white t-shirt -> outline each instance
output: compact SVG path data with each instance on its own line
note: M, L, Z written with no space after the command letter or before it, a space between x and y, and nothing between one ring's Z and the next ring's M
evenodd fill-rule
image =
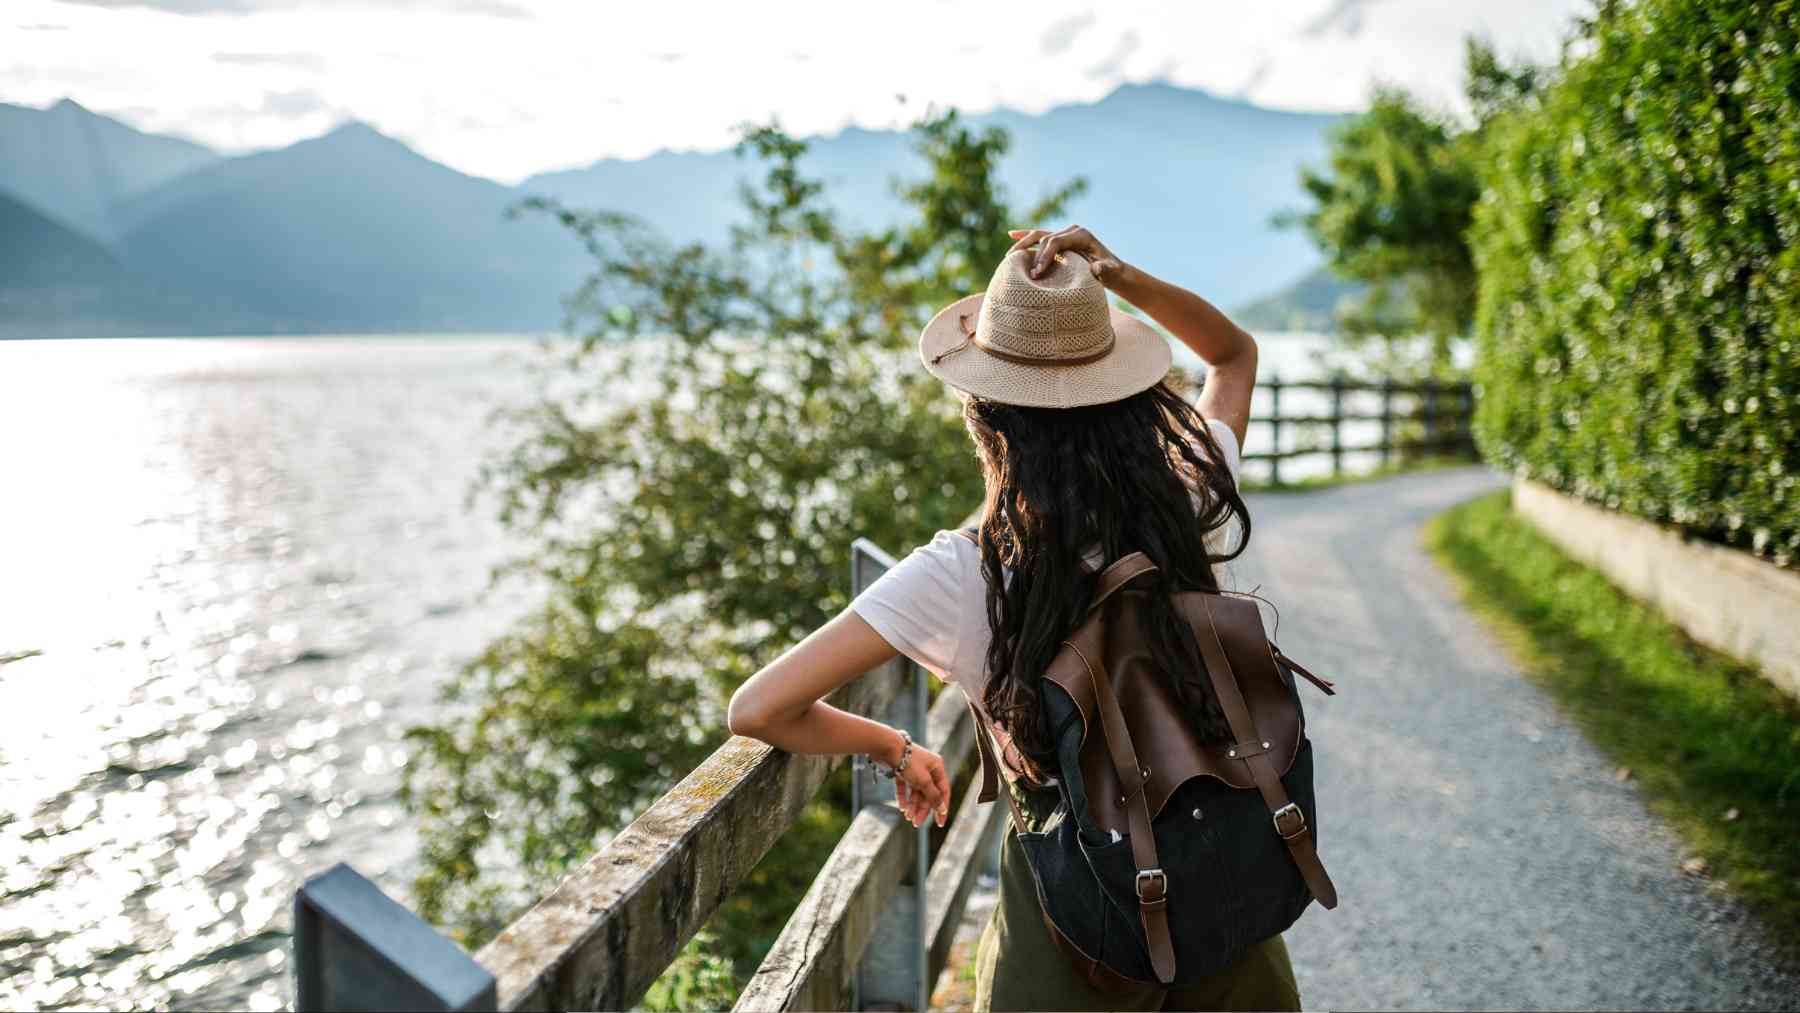
M882 636L892 647L946 681L959 685L970 699L980 700L985 686L985 660L991 637L987 619L985 582L980 570L979 550L973 541L951 529L938 532L931 542L913 550L854 599L850 607ZM1222 421L1208 419L1207 424L1226 458L1224 462L1235 483L1238 479L1240 450L1234 433Z

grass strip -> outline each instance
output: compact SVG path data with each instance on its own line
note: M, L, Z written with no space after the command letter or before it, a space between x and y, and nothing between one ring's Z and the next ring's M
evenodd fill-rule
M1800 707L1744 663L1698 645L1654 609L1620 591L1598 572L1568 557L1511 509L1510 493L1502 491L1460 505L1436 517L1424 532L1428 548L1457 579L1467 604L1500 636L1529 678L1550 693L1596 745L1636 779L1651 810L1675 828L1687 848L1683 867L1725 883L1768 923L1784 946L1800 951Z

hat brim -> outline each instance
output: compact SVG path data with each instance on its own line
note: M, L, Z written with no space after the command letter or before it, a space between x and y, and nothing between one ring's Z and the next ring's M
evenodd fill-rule
M941 309L923 329L919 343L920 357L926 370L950 386L976 397L1020 406L1070 408L1116 401L1150 388L1165 377L1171 368L1172 354L1168 341L1144 320L1108 305L1115 342L1109 354L1092 362L1073 365L1041 365L1021 363L991 355L972 342L934 363L933 359L968 340L959 320L966 314L972 321L979 315L984 294L975 293Z

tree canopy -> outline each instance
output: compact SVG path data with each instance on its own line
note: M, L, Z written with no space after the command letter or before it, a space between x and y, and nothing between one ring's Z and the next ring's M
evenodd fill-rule
M1322 249L1333 274L1367 285L1363 299L1340 315L1339 326L1354 344L1377 338L1387 343L1389 367L1444 373L1452 371L1452 344L1471 333L1477 276L1466 236L1481 189L1479 174L1484 126L1497 114L1530 101L1544 74L1538 67L1506 65L1487 44L1472 39L1466 44L1467 94L1476 119L1473 127L1430 109L1405 90L1379 89L1367 111L1344 121L1333 133L1327 168L1302 170L1301 180L1313 206L1282 219L1305 229ZM1423 357L1406 355L1403 345L1416 336L1428 338Z

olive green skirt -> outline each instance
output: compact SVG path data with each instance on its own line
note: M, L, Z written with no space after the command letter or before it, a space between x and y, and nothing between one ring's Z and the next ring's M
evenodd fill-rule
M980 939L977 956L975 1010L1300 1010L1298 989L1283 939L1278 935L1254 947L1237 964L1198 983L1169 987L1150 985L1122 993L1096 991L1077 974L1051 936L1040 909L1025 854L1009 821L1002 848L998 904Z

